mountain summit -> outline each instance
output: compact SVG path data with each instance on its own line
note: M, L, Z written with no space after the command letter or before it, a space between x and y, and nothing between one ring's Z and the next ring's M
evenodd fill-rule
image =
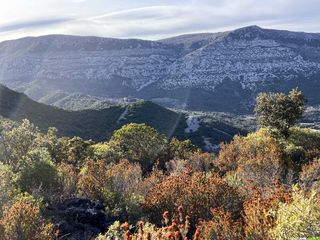
M37 100L57 91L63 91L71 94L75 92L88 95L111 98L128 97L142 98L166 105L170 104L178 107L196 110L208 110L238 112L251 112L256 94L262 91L287 91L292 88L298 87L305 92L310 104L320 104L320 80L320 34L264 29L257 26L250 26L227 32L191 34L155 41L149 41L134 39L120 39L58 35L25 38L0 43L0 82L16 90L21 91Z

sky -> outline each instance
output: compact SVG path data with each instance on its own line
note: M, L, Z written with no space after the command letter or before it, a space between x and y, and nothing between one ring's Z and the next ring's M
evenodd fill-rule
M283 29L295 31L320 32L320 0L188 0L58 0L0 0L0 41L28 36L35 36L51 34L64 34L124 38L160 39L172 36L190 33L207 32L216 32L230 30L251 25L258 25L265 28Z

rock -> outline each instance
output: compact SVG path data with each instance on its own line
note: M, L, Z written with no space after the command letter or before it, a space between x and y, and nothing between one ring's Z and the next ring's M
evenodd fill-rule
M49 206L45 213L55 224L59 232L61 239L82 240L86 240L91 239L100 233L105 232L108 228L116 219L113 217L107 215L104 211L104 205L100 202L96 201L92 201L87 199L74 198L76 199L68 199L63 202L53 206Z

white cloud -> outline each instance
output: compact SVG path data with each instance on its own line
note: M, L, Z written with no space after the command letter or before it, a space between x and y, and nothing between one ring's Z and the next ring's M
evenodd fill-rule
M73 0L74 3L82 3L88 1L86 0Z
M127 0L122 1L84 0L39 0L37 1L25 1L19 9L19 19L26 19L17 24L17 18L6 15L6 19L0 27L0 40L14 38L29 35L38 35L54 33L85 35L94 35L107 37L136 38L157 39L174 35L193 32L209 32L228 30L239 27L256 24L263 27L315 32L320 32L320 17L319 13L320 7L319 0L310 0L306 1L296 0L271 0L267 1L253 0L191 0L187 1L177 0L153 0L148 1L144 0L134 2ZM6 11L10 12L15 4L8 6L0 2L0 20L4 19L2 4ZM46 15L49 25L37 24L37 19L41 23ZM50 19L67 19L68 21L49 22ZM36 12L31 2L38 2L38 9ZM17 26L9 31L1 31L1 29L10 29L10 26ZM23 0L11 0L16 4ZM22 24L28 22L34 24Z

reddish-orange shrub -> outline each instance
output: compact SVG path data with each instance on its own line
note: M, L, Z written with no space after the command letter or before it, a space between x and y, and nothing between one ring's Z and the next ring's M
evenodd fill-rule
M78 174L76 169L73 165L65 163L61 163L57 165L57 169L59 177L59 181L61 190L61 197L60 195L61 200L64 199L70 198L75 196L77 192Z
M40 208L37 203L33 200L23 198L16 201L12 206L5 209L2 219L1 218L0 223L2 234L1 239L6 240L19 240L23 239L34 240L50 240L55 239L54 229L52 224L47 222L41 217Z
M106 184L106 180L108 177L108 170L106 165L104 161L101 160L97 161L90 160L88 161L87 161L85 166L81 171L79 175L78 187L78 191L82 194L92 199L102 199L103 197L103 188L104 190Z
M263 191L260 189L254 189L252 197L244 202L244 209L243 216L245 224L245 233L246 239L272 239L269 235L269 230L274 226L276 218L275 214L280 202L290 202L291 198L291 194L289 189L285 186L279 183L280 182L275 182L273 186Z
M212 212L212 220L206 221L202 223L201 228L200 235L200 239L211 239L226 240L243 239L244 235L243 234L243 226L242 219L235 220L232 216L233 215L229 212L224 211L223 208L216 208L211 210Z
M140 185L142 181L142 171L139 163L131 163L127 160L121 160L117 163L112 163L107 166L108 171L107 172L107 179L108 189L112 191L121 193L125 197L129 196L133 194L138 194L140 190Z
M152 188L161 182L162 182L165 177L165 175L162 171L158 169L154 169L151 173L143 178L143 180L139 185L139 193L140 195L145 197Z
M151 189L145 200L144 207L150 214L153 220L158 223L161 216L164 210L172 212L180 205L183 205L189 211L185 212L192 217L192 221L193 223L197 222L198 218L209 219L212 217L210 210L211 208L222 207L238 215L241 209L242 199L237 190L230 186L218 176L199 172L191 173L193 172L185 171L178 175L168 176L160 183Z
M190 232L190 218L187 214L186 217L183 213L183 207L179 206L176 213L173 218L170 218L170 213L167 211L163 213L163 226L158 228L151 224L150 223L138 222L137 226L137 230L133 233L130 232L130 227L129 223L125 222L126 223L121 224L120 228L122 232L123 239L128 240L149 240L153 239L162 240L171 240L192 239L193 233ZM193 235L196 236L197 232Z
M127 197L131 196L133 194L142 194L146 190L142 187L143 183L142 171L140 165L137 163L131 163L127 160L122 160L117 163L111 163L107 165L102 160L96 161L91 160L86 163L84 168L81 172L79 177L78 186L79 191L89 198L96 199L102 199L104 190L121 193L122 196Z
M278 143L266 129L261 129L257 132L244 137L236 136L232 142L227 145L223 145L222 149L216 162L216 166L219 168L222 175L229 171L235 171L244 184L248 186L266 187L271 185L274 180L283 179L284 169L285 169L284 158L282 150Z
M212 212L214 218L208 221L200 220L197 223L194 229L190 226L190 217L182 213L187 211L185 211L182 206L179 206L175 214L171 214L168 210L164 212L162 218L163 226L158 228L149 223L138 222L136 232L132 232L132 228L127 221L119 226L124 240L149 240L153 239L162 240L196 240L207 239L228 240L241 239L243 238L242 223L239 221L234 221L230 213L226 212L221 208L213 209ZM106 238L97 238L101 240Z
M311 190L315 190L315 191L319 192L320 188L320 159L314 161L309 164L305 165L302 167L302 171L300 173L300 183L304 190L307 192Z
M219 171L219 174L224 175L228 172L230 171L234 171L237 169L238 165L238 161L242 139L240 136L235 136L233 140L233 141L228 144L221 144L221 149L217 158L214 163L217 167Z

